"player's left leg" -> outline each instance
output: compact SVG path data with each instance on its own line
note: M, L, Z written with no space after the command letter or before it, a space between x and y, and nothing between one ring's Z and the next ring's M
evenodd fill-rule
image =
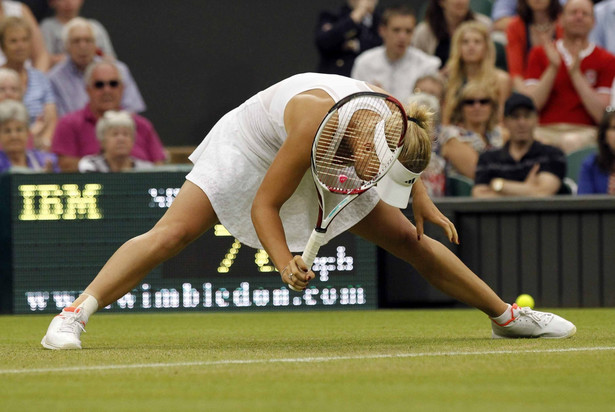
M492 318L493 337L541 337L562 338L571 336L577 331L573 324L558 316L509 305L500 299L495 292L448 249L438 241L424 235L418 241L415 226L397 209L380 201L372 212L350 230L352 232L372 242L414 266L422 276L436 288L462 302L479 309Z

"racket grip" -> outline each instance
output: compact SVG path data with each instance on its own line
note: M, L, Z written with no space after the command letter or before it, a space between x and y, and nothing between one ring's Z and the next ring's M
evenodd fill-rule
M302 255L302 259L308 267L308 270L311 270L311 267L320 248L324 241L326 232L322 231L313 230L306 246Z

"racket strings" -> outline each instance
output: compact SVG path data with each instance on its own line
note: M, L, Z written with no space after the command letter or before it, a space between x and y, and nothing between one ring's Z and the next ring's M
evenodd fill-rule
M380 98L370 98L371 102L366 102L365 98L352 103L357 103L347 108L342 112L341 108L321 126L321 130L314 154L315 170L319 180L333 191L348 192L359 189L380 176L396 158L394 154L397 149L405 127L403 114L396 105ZM373 110L384 103L388 106L387 116L381 115L382 111Z

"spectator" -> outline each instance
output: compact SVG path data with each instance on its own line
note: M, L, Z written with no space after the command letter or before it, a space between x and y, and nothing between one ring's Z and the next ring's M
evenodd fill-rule
M506 33L508 27L511 22L517 13L517 0L494 0L491 14L492 24L492 30L495 32L502 32Z
M8 99L16 100L21 102L23 95L23 91L21 85L21 81L17 72L11 69L4 67L0 67L0 101Z
M23 104L15 100L7 99L0 102L0 148L0 172L4 172L14 168L29 169L35 171L59 172L59 170L56 156L52 154L33 149L27 149L29 136L28 127L28 115L27 110Z
M524 196L548 196L560 193L565 193L563 182L566 172L566 158L563 152L558 148L540 143L534 139L534 131L538 121L536 108L530 97L514 92L505 104L505 125L509 131L509 138L504 147L482 153L479 158L475 178L475 185L472 190L472 196L477 197Z
M46 72L50 66L50 57L45 47L44 40L37 22L28 6L18 1L6 0L0 0L1 4L0 11L0 20L11 16L23 18L27 23L30 28L32 49L31 51L32 65L42 72ZM0 53L0 65L5 63L7 60L1 50Z
M76 17L66 24L63 29L63 36L66 47L68 58L54 66L48 74L56 100L59 115L61 116L80 109L87 103L88 99L83 78L85 70L92 62L104 60L96 54L96 44L94 27L87 19ZM122 99L122 107L127 110L139 113L145 111L146 107L138 88L127 66L119 61L113 62L121 72L124 83L124 93Z
M109 110L98 121L96 125L96 136L100 142L101 148L101 153L96 155L86 155L78 162L78 168L80 172L119 172L133 170L152 169L153 163L133 157L131 153L135 140L135 122L129 113L125 111L115 111Z
M446 71L448 75L448 80L443 119L443 124L448 124L451 119L452 108L456 102L455 98L464 84L470 81L479 81L491 90L495 90L498 106L502 109L497 113L499 122L503 118L503 105L511 92L511 85L510 76L504 71L495 67L495 47L490 39L488 29L484 24L474 21L469 21L461 24L455 33L452 40L450 57L446 64Z
M442 65L446 63L449 57L452 36L456 30L464 21L473 20L479 21L489 27L491 26L491 20L486 16L479 13L475 13L470 9L469 0L429 0L429 4L426 9L425 20L418 25L413 36L412 45L430 55L434 55L440 58Z
M446 161L439 155L439 142L438 135L441 129L440 118L440 104L438 96L424 92L419 92L411 95L407 101L408 105L415 104L428 107L433 116L434 124L432 130L432 151L429 164L421 174L421 179L430 197L441 197L445 195L446 176L445 171ZM429 84L435 81L425 77L421 81Z
M598 152L588 156L581 166L578 182L578 194L615 194L615 108L609 107L605 112L598 128Z
M611 54L615 55L615 0L603 0L594 5L595 25L590 35L590 41L605 49ZM615 107L615 78L612 87L610 106Z
M449 163L447 173L453 172L464 176L473 180L479 154L489 149L502 147L503 141L502 132L497 123L498 104L497 99L497 91L478 81L467 82L456 97L452 105L451 126L444 126L440 134L441 154Z
M612 54L615 54L615 0L603 0L594 5L595 24L590 34L590 40L600 47L604 48Z
M495 0L493 3L491 18L493 22L492 30L495 32L501 32L506 33L509 25L517 14L518 12L518 0ZM566 2L566 0L559 0L560 6L563 6Z
M540 125L536 131L536 138L542 142L554 145L561 148L567 153L588 145L596 143L597 125L611 98L611 88L615 74L615 56L590 42L588 37L594 23L593 4L590 0L569 0L564 7L561 17L563 37L555 42L536 47L530 52L526 77L526 91L534 99L540 115Z
M376 7L379 0L347 0L347 4L345 4L335 13L324 11L320 14L315 36L315 41L320 56L318 68L318 72L350 76L351 71L356 57L363 52L374 47L381 45L382 41L378 33L380 15Z
M62 32L65 25L74 18L79 16L84 0L49 0L49 4L55 11L55 15L44 19L41 23L41 29L46 47L51 56L51 66L56 64L65 59L66 44ZM92 19L88 19L93 29L97 47L96 52L100 55L115 60L116 56L108 33L102 24L96 20Z
M437 73L441 63L437 57L430 56L420 50L410 46L413 32L416 24L416 17L413 10L405 6L395 6L386 9L383 13L379 33L383 40L384 45L369 50L358 56L353 67L351 77L360 80L379 86L386 90L400 101L407 101L413 90L416 80L423 75L431 73Z
M124 88L121 72L114 63L106 61L93 62L86 70L84 77L89 101L82 109L63 116L58 123L52 143L52 151L58 155L60 167L64 171L77 171L80 158L87 155L100 153L100 144L96 136L95 129L96 123L107 110L120 110L120 104ZM133 117L136 127L135 144L131 153L134 157L156 163L162 163L166 157L164 148L152 124L146 119L134 113Z
M415 85L414 93L426 93L434 96L437 98L439 105L437 113L440 113L442 105L443 105L446 88L446 83L444 77L437 73L432 74L427 74L423 76L416 80ZM438 123L440 123L442 119L438 119Z
M507 30L506 56L508 67L508 71L513 80L513 87L518 91L524 91L524 76L527 64L527 58L532 47L545 44L562 37L562 28L557 21L562 9L559 0L538 1L530 0L518 0L518 16L512 17Z
M11 68L19 74L23 91L23 102L27 109L30 117L30 126L33 133L33 139L35 147L41 150L48 150L57 120L55 102L49 81L42 72L28 65L27 62L30 57L32 48L32 31L26 20L18 17L6 17L0 24L0 45L6 57L6 62L3 67Z

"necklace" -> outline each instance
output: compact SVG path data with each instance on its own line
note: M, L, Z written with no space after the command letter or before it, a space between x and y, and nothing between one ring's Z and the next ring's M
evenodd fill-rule
M553 23L551 22L546 22L548 23L543 23L539 24L535 23L532 25L535 30L539 32L546 32L552 29Z

